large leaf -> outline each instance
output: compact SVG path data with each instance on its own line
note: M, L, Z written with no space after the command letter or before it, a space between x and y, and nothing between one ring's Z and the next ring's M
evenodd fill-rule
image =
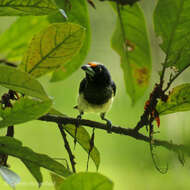
M56 11L57 10L56 6L53 2L52 0L14 0L0 0L0 16L12 16L35 15L46 15Z
M38 98L46 100L49 99L49 98L44 90L42 86L38 81L34 79L26 73L14 68L5 66L0 66L0 85L9 89L14 90L23 94Z
M98 173L91 173L85 172L87 173L78 173L68 177L63 183L60 187L59 190L113 190L113 185L112 181L111 181L106 177Z
M5 54L6 58L14 58L14 60L20 60L21 57L25 51L28 44L29 40L31 40L33 35L43 28L48 24L48 22L45 16L38 17L32 16L23 16L25 17L20 17L3 33L0 37L0 52L4 54Z
M52 101L50 100L41 101L33 99L24 98L20 98L19 100L15 102L12 108L8 107L4 109L0 107L0 118L1 116L2 120L0 120L0 128L9 126L17 124L26 122L32 120L36 119L48 112L52 104Z
M29 148L21 145L23 144L19 141L13 138L9 137L0 137L0 144L1 144L0 148L0 152L1 154L5 154L18 158L24 162L26 165L26 162L33 163L29 165L31 166L29 167L35 166L32 170L35 170L37 168L42 167L47 169L60 175L64 177L71 175L71 172L63 166L63 165L49 157L49 156L42 154L36 153ZM31 171L31 169L29 170L30 171Z
M71 8L69 9L67 9L68 5L68 1L66 0L55 0L55 1L59 7L65 10L68 17L68 21L71 22L79 24L84 27L86 28L86 37L83 45L79 53L69 62L63 65L63 67L55 71L53 74L51 81L54 82L66 79L69 76L78 69L83 62L88 53L90 41L90 28L88 12L86 4L87 1L86 0L74 1L70 1L70 4ZM60 17L60 14L55 14L57 15L49 16L50 23L51 22L64 22L65 20L62 15Z
M137 3L132 6L133 7L127 6L123 6L120 10L120 17L118 17L115 31L112 38L112 47L121 57L121 66L123 70L126 89L127 93L129 94L134 104L139 98L143 96L144 93L148 86L150 77L151 67L151 59L149 43L147 35L146 26L144 17L143 13Z
M159 0L157 6L155 10L154 15L155 30L158 36L162 37L162 44L160 45L162 49L166 54L166 66L175 66L177 69L182 70L188 65L190 64L190 14L189 16L190 8L190 1L188 0Z
M90 137L88 133L83 127L79 127L77 131L77 134L76 139L78 143L82 146L84 150L88 153L90 148ZM95 164L97 169L99 168L100 162L100 154L97 148L95 147L91 150L90 156ZM63 127L74 139L75 135L75 126L70 124L66 124L68 125L63 125Z
M73 58L79 51L82 46L84 39L85 33L85 29L78 24L68 23L57 23L51 25L34 36L32 40L26 53L22 63L21 62L20 68L29 73L35 77L39 77L60 67L65 64Z
M175 87L169 95L169 97L166 103L164 102L159 102L157 106L157 110L161 116L162 115L168 114L185 111L190 111L190 85L189 83L187 84L180 85L176 87Z

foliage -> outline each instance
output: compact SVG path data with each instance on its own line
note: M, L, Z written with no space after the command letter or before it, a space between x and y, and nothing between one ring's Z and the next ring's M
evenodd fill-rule
M114 9L118 10L118 15L116 27L112 39L112 46L115 51L121 56L121 66L123 70L126 89L127 93L129 94L134 104L141 97L142 97L145 91L148 87L149 83L151 68L151 62L150 49L147 34L145 22L143 13L139 6L136 4L131 7L130 6L126 6L122 8L117 4L117 9L114 4Z
M113 189L113 183L107 178L98 173L90 173L86 172L73 174L69 169L60 163L46 155L34 152L31 148L23 146L21 141L15 139L13 134L9 132L15 125L38 119L48 121L52 121L60 126L70 137L74 138L83 149L88 153L98 169L100 164L100 154L97 148L92 141L93 135L91 137L86 129L81 126L77 128L77 134L75 133L78 120L68 117L65 113L61 113L53 108L53 100L49 98L38 78L44 76L45 74L52 73L51 83L66 79L78 69L84 62L90 47L90 39L91 35L88 9L86 0L70 1L72 0L32 0L17 0L13 1L7 0L0 0L0 16L19 16L16 20L0 37L0 64L5 64L0 66L0 85L10 92L1 95L0 106L0 128L7 128L7 136L0 136L0 174L2 177L6 171L9 174L3 177L13 188L19 178L15 173L7 168L7 160L8 156L13 156L21 160L40 186L44 180L40 168L43 167L53 172L51 176L57 190L68 189L86 189L109 190ZM179 154L178 148L188 152L188 148L163 141L154 140L154 127L153 122L155 119L159 127L160 121L159 115L163 115L185 111L190 111L190 83L177 85L169 94L167 91L180 74L190 66L190 48L189 44L190 38L190 2L187 0L158 0L154 13L153 18L156 34L161 40L160 46L165 55L165 59L160 74L160 81L156 83L144 108L144 112L140 120L134 129L124 129L120 127L113 128L111 132L133 136L134 138L150 142L152 157L157 169L159 170L154 159L153 145L163 146L168 148ZM152 69L151 54L145 16L140 4L137 0L118 1L112 0L108 0L117 15L116 27L111 40L111 46L117 53L120 57L126 91L134 104L143 96L148 88ZM104 125L96 122L91 126L88 120L84 120L83 124L95 128L104 129ZM137 131L144 126L148 126L149 132L149 136L145 136ZM92 1L88 0L89 3L95 7ZM14 176L16 180L14 183Z
M59 190L63 190L65 189L70 190L74 189L83 190L112 190L113 188L113 183L107 178L97 173L77 173L79 174L75 174L67 178L60 186Z

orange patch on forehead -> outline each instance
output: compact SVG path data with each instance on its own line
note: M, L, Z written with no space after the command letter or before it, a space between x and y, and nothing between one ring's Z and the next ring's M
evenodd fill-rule
M95 67L99 64L89 62L88 65L90 65L91 67Z

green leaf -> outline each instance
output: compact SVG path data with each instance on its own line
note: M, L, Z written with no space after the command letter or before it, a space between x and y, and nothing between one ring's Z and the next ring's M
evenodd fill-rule
M24 17L19 17L0 37L0 52L6 55L4 56L8 59L12 58L14 61L20 60L21 57L25 51L27 47L29 40L31 40L33 35L43 28L48 24L48 22L45 16L41 17L29 16L22 16ZM22 38L21 36L22 34Z
M88 132L84 128L80 126L77 130L77 134L76 139L77 141L88 154L90 147L89 141L90 143L90 136ZM90 155L91 158L95 164L97 169L99 168L100 162L100 154L97 148L95 147L94 147L91 152ZM75 126L70 124L66 124L68 125L63 125L63 127L74 139L75 135Z
M151 59L149 43L147 35L146 25L143 13L137 3L132 6L133 7L127 6L123 6L120 10L120 17L118 17L115 31L112 38L112 47L121 57L121 66L123 70L126 89L127 93L129 94L134 104L140 97L142 97L145 91L148 87L150 77L151 69Z
M61 117L65 117L66 115L57 110L53 108L51 108L48 113L49 115L53 115L59 117L60 116Z
M59 190L113 190L113 185L112 181L111 181L106 177L98 173L84 172L82 174L82 172L73 175L67 178L60 187Z
M183 84L176 87L175 87L169 95L168 99L166 103L164 102L159 102L156 108L160 115L170 114L173 113L185 111L190 111L190 85L188 82L187 84Z
M9 89L14 90L23 94L38 98L46 100L50 99L49 98L44 90L42 86L38 81L34 79L26 73L14 68L6 66L0 66L0 85Z
M53 184L54 184L55 190L59 190L60 186L64 181L65 180L61 177L53 173L50 173Z
M86 28L86 37L83 45L79 53L70 61L66 64L60 69L56 70L53 74L52 79L51 77L51 82L54 82L66 79L68 77L79 68L84 61L86 57L89 50L90 42L90 36L91 38L90 31L90 26L88 12L86 3L87 1L86 0L74 1L70 1L70 3L71 9L68 9L68 1L66 0L55 0L55 1L59 7L65 10L68 17L68 21L71 22L79 24L84 27ZM62 15L58 14L50 16L49 17L50 22L64 22L65 20Z
M35 16L42 15L46 15L51 13L57 11L56 5L54 4L52 0L14 0L0 0L0 16L16 16L33 15L37 15Z
M24 57L23 61L20 66L21 69L29 73L35 77L39 77L58 68L59 68L65 64L69 61L78 53L82 46L84 39L85 33L85 29L78 24L68 23L56 23L51 25L34 36Z
M30 168L31 167L35 165L32 169L34 171L37 168L42 167L47 169L60 175L64 177L67 177L72 174L72 173L61 164L48 156L43 154L36 153L29 148L21 145L23 144L19 141L11 137L0 137L0 144L1 144L0 148L0 152L1 154L5 154L18 158L23 161L25 162L23 163L29 162L33 164L30 164ZM31 174L33 175L34 173L34 172ZM31 170L31 169L29 170L30 172Z
M52 104L52 101L50 100L41 101L34 99L24 98L20 98L19 100L15 102L12 108L8 107L4 109L1 106L0 109L0 118L1 116L2 120L0 120L0 128L9 126L17 124L26 122L32 120L36 119L48 112Z
M165 53L166 54L166 58L165 62L166 66L175 66L179 71L184 69L186 66L190 64L190 29L190 18L189 14L190 10L190 1L188 0L159 0L155 10L154 15L155 30L158 36L162 37L162 44L160 45L162 49Z
M99 0L102 1L110 1L117 2L122 5L132 5L138 1L140 0Z
M42 174L40 170L40 166L35 164L32 164L34 163L27 160L22 159L22 161L28 169L32 175L36 180L38 183L39 187L40 187L43 181L43 179Z

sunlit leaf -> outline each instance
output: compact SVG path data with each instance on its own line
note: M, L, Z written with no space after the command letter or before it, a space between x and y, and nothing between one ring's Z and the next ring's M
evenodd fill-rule
M177 69L182 70L188 65L190 64L190 19L189 15L190 9L190 1L188 0L159 0L155 10L154 15L155 30L158 36L162 38L162 42L160 46L165 53L166 55L166 65L169 66L175 66Z
M0 128L3 127L5 127L17 124L26 122L32 120L36 119L48 112L52 104L52 102L51 100L41 101L33 99L25 98L20 98L19 100L15 102L12 108L8 107L4 109L5 108L0 107L0 118L1 116L2 120L0 120Z
M14 16L33 15L46 15L56 11L57 9L56 5L54 4L52 0L14 0L0 0L0 16Z
M88 132L83 127L79 127L77 130L77 134L76 139L77 141L88 154L90 147L90 136ZM97 169L99 168L100 162L100 154L97 148L95 147L91 150L90 156L95 164ZM63 125L63 127L74 139L75 135L75 126L70 124L66 124L68 125Z
M42 167L47 169L60 175L64 177L67 177L72 174L69 170L65 168L62 164L56 161L48 156L44 154L42 154L36 153L29 148L21 145L23 144L19 141L11 137L0 137L0 144L1 144L0 148L0 152L1 154L5 154L18 158L26 163L26 161L32 163L30 166L34 165L36 166L32 169L34 170L36 169L34 168ZM31 170L31 169L29 170L30 172ZM9 140L10 138L10 142Z
M157 110L161 116L162 115L168 114L185 111L190 111L190 84L182 84L184 85L180 85L176 87L175 87L169 95L168 99L166 103L164 102L159 102L157 106Z
M87 1L86 0L74 1L70 1L68 6L68 1L66 0L55 0L55 1L59 7L65 10L67 15L67 20L64 19L62 15L58 14L50 16L49 17L50 22L63 22L67 21L79 24L84 27L86 28L86 37L83 45L79 53L70 61L66 64L64 64L62 68L59 69L54 72L52 77L51 82L54 82L66 79L69 76L78 69L83 62L88 53L90 42L90 28L88 12L86 3ZM67 7L71 7L70 9Z
M7 184L8 184L13 188L15 188L15 185L19 183L21 180L19 176L14 172L8 168L4 166L0 166L0 175L5 182L6 180Z
M29 73L35 77L39 77L60 67L65 64L73 58L79 51L82 46L84 39L85 33L85 29L78 24L68 23L57 23L55 24L51 24L50 26L34 36L31 42L23 60L20 66L21 69Z
M116 28L112 38L112 47L121 57L121 66L123 70L126 89L127 93L129 94L134 104L140 97L142 97L145 91L148 87L150 77L151 69L151 59L149 43L147 35L146 26L144 17L143 13L137 3L132 6L133 7L127 6L119 7L120 11L120 15L117 20ZM115 10L117 8L114 6Z
M78 173L71 176L66 179L63 183L58 190L75 190L73 189L80 190L113 190L113 185L112 181L111 181L106 177L98 173L93 173L88 172L84 173Z
M14 90L23 94L38 98L46 100L49 99L42 86L38 81L34 79L26 73L14 68L5 66L0 66L0 85L9 89Z
M41 17L31 16L22 16L24 17L19 17L0 37L0 50L1 54L3 53L7 59L13 58L10 60L16 60L16 61L21 59L21 57L26 50L27 46L33 35L43 28L48 24L48 22L45 16Z

